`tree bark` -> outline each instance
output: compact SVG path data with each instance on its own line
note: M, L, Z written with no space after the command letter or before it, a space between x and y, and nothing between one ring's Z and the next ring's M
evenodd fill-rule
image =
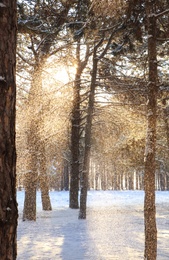
M80 105L81 99L80 95L81 81L81 75L87 64L89 56L89 48L87 44L86 47L86 52L84 60L82 61L81 62L81 56L80 58L81 50L80 38L77 43L76 54L76 59L77 67L74 84L74 90L73 105L72 114L71 127L72 125L71 132L71 154L72 158L71 159L70 180L70 190L69 207L75 209L79 208L78 196L79 186L79 179L80 175L79 172L80 140L81 136L80 135L80 126L81 120Z
M79 157L80 153L79 149L80 141L80 91L81 77L82 69L81 71L80 50L80 43L77 43L76 53L77 67L74 84L73 89L73 106L72 110L71 129L71 159L70 180L70 184L69 203L69 207L73 209L75 209L79 208L78 196L79 186Z
M16 245L17 220L18 216L16 197L16 159L15 136L15 122L16 84L15 76L16 64L16 1L7 0L1 3L0 10L0 81L0 260L12 260L16 259L17 252Z
M38 157L39 167L39 178L41 193L42 205L42 209L48 211L52 210L52 208L49 193L49 177L47 173L46 161L46 157L45 144L43 140L39 139L38 142L38 151L39 159ZM43 118L42 121L40 123L40 128L43 128Z
M31 220L35 221L36 219L36 190L38 177L37 156L37 152L38 130L39 132L38 125L37 110L37 106L36 102L40 103L39 102L37 98L38 86L39 84L37 79L39 75L37 70L39 69L35 68L30 91L29 90L29 95L27 109L29 113L28 116L28 128L26 134L27 132L27 143L28 157L27 159L28 169L24 177L25 196L24 203L23 216L23 220Z
M62 181L62 185L61 190L63 190L68 191L69 189L69 164L67 160L65 158L63 162L63 166Z
M148 59L149 73L148 90L147 113L147 133L146 137L145 158L144 186L145 195L144 204L144 212L145 234L145 244L144 259L149 260L155 260L157 256L157 237L156 218L155 195L155 173L156 167L155 163L156 141L156 128L157 106L157 94L158 90L157 83L157 72L156 37L156 17L154 16L155 10L154 1L146 1L147 26L148 42Z
M97 47L94 48L93 59L93 70L90 88L89 101L88 105L87 118L85 133L85 147L83 164L82 169L81 189L80 198L80 204L79 219L86 219L86 207L87 199L88 179L89 172L90 158L91 138L92 121L93 117L94 102L95 88L96 81L97 71L98 60L96 56L97 48Z
M36 191L38 175L37 166L37 157L36 150L37 150L35 145L37 142L37 138L35 134L36 132L37 134L37 126L36 121L32 120L27 136L28 149L29 153L27 158L27 162L28 168L26 174L25 172L24 181L25 195L24 202L23 217L23 221L30 220L36 221Z

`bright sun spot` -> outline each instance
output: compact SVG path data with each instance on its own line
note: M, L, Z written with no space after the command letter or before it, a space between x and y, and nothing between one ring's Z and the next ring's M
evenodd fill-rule
M54 76L56 79L58 81L65 84L69 82L70 81L70 77L66 69L64 68L60 68Z
M50 59L49 59L45 66L44 75L44 86L48 87L49 86L55 86L60 87L69 83L69 82L73 82L76 72L76 66L74 65L68 65L60 63L57 61Z

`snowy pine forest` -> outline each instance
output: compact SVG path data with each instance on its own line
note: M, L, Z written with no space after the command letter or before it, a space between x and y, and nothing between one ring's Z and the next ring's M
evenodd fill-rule
M0 3L0 172L0 260L60 260L107 260L111 259L128 260L169 260L168 248L169 236L168 228L169 162L169 46L169 0L163 0L49 0L6 0Z

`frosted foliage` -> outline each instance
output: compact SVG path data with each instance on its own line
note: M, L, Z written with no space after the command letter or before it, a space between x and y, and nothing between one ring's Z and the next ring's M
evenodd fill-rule
M33 87L29 91L29 96L25 97L26 103L17 108L17 149L18 153L17 168L18 181L22 179L25 175L25 173L28 169L29 161L30 161L29 157L30 151L33 153L36 148L37 145L34 140L38 137L38 139L45 144L45 150L47 158L50 162L54 157L61 158L63 155L63 153L67 146L68 140L68 130L69 126L70 114L72 102L72 83L69 84L69 82L65 83L63 78L63 74L60 72L63 67L63 65L59 67L52 68L53 64L51 63L46 65L48 66L43 68L43 73L39 75L38 73L36 76L36 81L32 81ZM30 133L30 131L34 131L33 139L32 140L34 147L30 146L28 140ZM19 103L20 96L18 94L17 101Z
M23 206L23 192L18 192L19 214L19 218L18 233L17 237L18 241L18 255L17 260L56 260L111 260L115 259L134 260L142 260L144 253L144 215L143 211L144 195L144 191L88 191L88 215L87 220L83 221L78 220L78 210L73 210L68 207L68 203L69 197L68 192L50 192L51 201L53 206L53 212L45 212L41 210L40 193L37 194L37 221L32 223L28 222L22 222L21 218ZM169 233L168 229L169 221L169 211L168 213L169 203L168 198L169 192L158 192L156 194L157 215L158 237L158 246L157 259L162 260L168 260L168 255Z
M113 17L114 15L119 16L117 15L122 15L124 13L127 6L127 5L126 1L122 0L104 0L93 0L92 3L94 10L98 15L107 16Z
M128 146L132 147L133 146L132 142L137 144L137 148L139 148L139 143L141 149L142 140L144 140L146 128L145 119L137 110L125 108L117 105L115 106L102 108L101 112L98 114L97 119L95 116L95 124L93 124L93 143L92 150L94 155L100 160L106 160L107 167L110 160L110 167L112 167L112 159L114 163L126 164L127 162L124 157L124 153L123 150ZM132 156L137 156L137 149L133 149ZM112 101L116 104L118 104L119 101L112 97ZM127 156L129 159L129 152L125 151L127 152ZM102 158L104 153L104 159Z

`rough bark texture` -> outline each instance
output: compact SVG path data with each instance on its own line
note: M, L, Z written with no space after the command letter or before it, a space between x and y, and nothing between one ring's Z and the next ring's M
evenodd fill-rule
M87 198L88 182L89 168L90 162L90 158L91 138L91 134L92 124L93 114L94 104L95 86L96 82L97 68L98 60L96 57L96 55L97 47L94 48L93 59L93 70L90 88L89 101L87 115L87 119L85 133L85 144L84 157L82 169L81 187L80 200L80 204L79 219L86 219L86 210Z
M63 170L61 184L61 190L63 190L68 191L69 189L69 162L65 159L64 158L63 165Z
M39 178L40 184L41 193L42 205L42 209L45 210L52 210L52 208L49 193L49 177L47 173L46 158L45 144L43 140L39 140L38 148L39 160L38 159L39 165L39 170L40 174ZM41 128L43 128L43 118L41 124Z
M157 237L156 218L155 195L155 173L156 167L155 163L156 141L156 128L157 106L157 94L158 90L157 83L157 71L156 48L156 18L151 14L155 13L154 5L154 1L146 1L146 6L148 38L148 49L149 71L148 93L147 112L147 131L145 153L145 162L144 185L145 194L144 209L145 233L145 246L144 259L149 260L155 260L157 255Z
M75 20L77 23L74 27L74 39L77 43L76 52L76 59L77 67L74 84L74 96L72 113L71 132L71 155L72 159L71 163L70 180L70 202L69 204L70 208L79 208L78 198L79 184L79 167L80 145L80 125L81 121L80 104L80 97L81 77L82 73L87 64L88 59L89 51L88 47L86 43L85 44L87 49L85 57L83 61L81 59L81 53L85 54L84 53L84 47L81 51L81 39L83 35L84 31L81 27L81 24L79 28L78 23L83 21L85 25L87 20L88 12L90 4L90 1L86 0L81 0L76 2L76 15Z
M17 252L16 247L16 241L17 219L18 215L16 197L16 162L15 139L15 113L16 91L15 71L16 59L16 1L7 0L0 4L0 260L12 260L16 259Z
M37 102L39 105L39 99L37 99L37 94L39 87L39 83L38 79L39 79L38 69L36 68L35 67L31 88L29 93L28 108L29 115L28 118L27 141L28 159L27 157L28 163L28 169L26 174L25 175L24 183L25 191L24 209L23 212L23 220L36 220L36 191L38 175L37 160L37 150L38 132L38 128L37 107Z
M76 51L77 68L73 89L73 106L72 110L71 131L71 159L70 180L70 190L69 207L75 209L79 208L78 198L79 184L79 157L80 153L79 149L80 141L80 91L81 77L82 69L81 71L80 51L80 45L78 42L77 46Z
M24 178L25 197L24 201L23 220L36 220L36 194L37 178L38 174L37 169L37 165L36 148L34 147L34 143L36 143L36 136L33 134L36 133L36 123L32 121L31 126L28 132L28 148L29 152L27 160L28 160L28 170L25 175Z

